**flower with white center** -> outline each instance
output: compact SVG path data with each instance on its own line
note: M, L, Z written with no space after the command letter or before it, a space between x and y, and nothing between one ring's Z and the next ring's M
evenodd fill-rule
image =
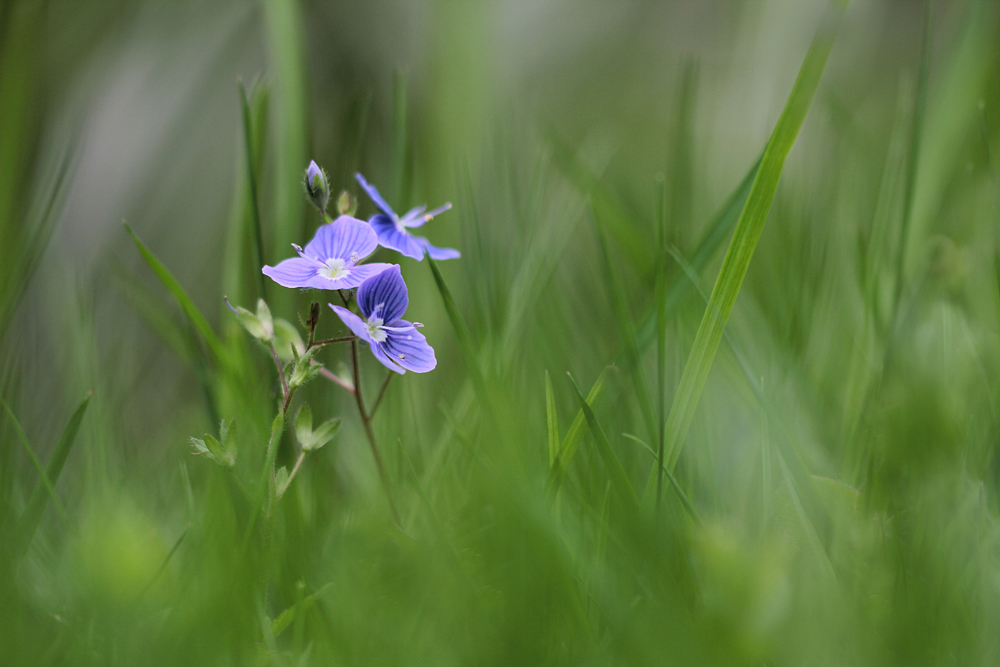
M386 367L401 374L408 370L420 373L428 372L437 366L434 351L428 344L424 336L418 332L415 324L401 319L408 305L408 292L399 267L395 265L363 283L357 291L357 303L363 318L342 307L328 304L355 335L369 344L374 355Z
M265 266L262 271L280 285L292 288L311 288L335 290L356 288L367 279L377 275L393 265L384 263L357 264L379 247L377 237L371 226L360 220L345 215L328 224L322 225L304 249L293 244L300 257L284 260L275 267Z
M368 183L360 173L355 173L356 179L377 206L383 212L372 217L369 222L377 234L379 244L384 247L396 250L404 255L421 261L426 254L436 261L461 257L459 251L449 248L441 248L431 245L426 238L412 235L407 229L420 227L438 215L450 209L452 204L448 203L427 213L425 204L410 210L400 218L385 201L374 186Z

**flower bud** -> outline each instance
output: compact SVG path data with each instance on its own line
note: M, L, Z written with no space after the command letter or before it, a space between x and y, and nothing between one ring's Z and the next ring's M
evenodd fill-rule
M325 213L330 195L328 184L328 179L324 171L312 160L305 172L304 183L305 191L310 200L320 211Z
M357 199L352 197L346 190L342 192L337 201L338 214L343 215L354 217L357 211L358 204Z

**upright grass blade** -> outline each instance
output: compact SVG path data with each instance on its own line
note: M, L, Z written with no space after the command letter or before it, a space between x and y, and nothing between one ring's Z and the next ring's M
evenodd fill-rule
M217 362L225 364L228 359L226 351L217 335L182 287L169 271L142 242L127 223L123 221L124 226L142 257L163 285L169 291L206 344L213 357Z
M634 223L635 216L627 213L618 198L604 186L590 170L578 160L571 146L561 139L552 127L548 134L551 146L553 163L576 188L580 193L589 197L596 215L605 220L609 232L628 257L630 262L641 276L648 278L653 268L654 258L648 247L648 241L639 234Z
M559 436L558 416L556 410L554 395L551 380L547 369L545 375L546 404L549 464L550 471L558 459L560 445Z
M642 418L651 437L655 437L657 431L650 394L636 343L634 326L627 306L624 286L619 275L614 269L610 252L596 208L594 214L595 226L601 252L602 263L614 313L620 329L630 371L629 375L632 379Z
M20 557L28 548L40 522L50 497L58 504L58 499L54 493L54 487L58 480L75 441L82 421L88 407L92 392L88 393L71 416L60 437L42 475L36 484L17 526L17 542L15 558ZM65 515L65 511L58 505L61 514Z
M684 508L696 523L701 523L700 518L693 504L687 495L683 490L673 473L662 464L662 459L655 450L644 441L637 437L627 433L622 433L623 436L634 441L639 444L653 456L654 462L654 467L660 467L660 477L665 474ZM659 495L659 486L657 486L657 492Z
M245 147L248 193L250 214L251 237L253 254L257 270L251 272L256 276L258 292L261 298L267 300L266 283L263 273L259 269L264 266L263 242L259 204L256 170L255 165L259 163L254 140L254 130L250 104L241 78L237 84L240 99Z
M896 256L896 275L892 311L894 319L898 311L904 284L909 233L913 211L914 191L920 154L920 142L923 128L926 105L928 71L931 46L931 32L933 13L931 0L926 0L923 33L923 42L913 115L911 123L903 205L903 213L899 233Z
M265 503L269 486L269 476L273 469L278 447L284 427L284 414L279 413L273 421L265 457L257 484L254 489L253 504L250 517L242 540L242 552L246 554L255 525Z
M666 335L667 323L665 298L666 292L666 199L666 184L665 179L659 188L657 262L654 289L654 297L656 301L656 328L657 416L658 420L656 436L657 440L656 461L662 462L664 447L664 433L666 421ZM662 495L662 480L664 466L660 463L657 471L656 502L658 508Z
M446 311L454 329L469 371L471 375L477 391L485 401L487 397L486 384L471 333L456 306L449 289L435 261L428 255L425 259L430 267L438 290L441 295Z
M811 45L784 110L773 132L739 221L696 336L668 417L664 436L666 465L672 470L678 458L728 320L753 254L773 199L785 160L796 138L809 108L831 50L843 5L835 1ZM655 468L651 473L651 481L657 474Z
M592 433L600 455L608 471L612 485L616 492L628 506L630 510L637 511L639 506L639 501L625 471L610 445L606 436L591 408L572 375L568 373L567 374L580 402L581 408Z
M546 486L554 493L558 492L563 478L583 436L586 426L585 412L581 409L577 414L561 444L557 459L551 467ZM607 375L614 367L608 365L600 375L587 395L586 402L592 409L598 405L607 391Z
M25 450L33 464L39 476L39 484L42 484L45 491L52 500L56 508L64 522L68 523L68 517L64 508L55 493L54 487L30 443L24 431L9 405L1 396L0 400Z

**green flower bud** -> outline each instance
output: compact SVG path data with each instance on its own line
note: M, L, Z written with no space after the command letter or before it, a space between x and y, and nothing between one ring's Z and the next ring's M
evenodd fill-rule
M337 201L337 207L339 215L346 215L354 217L358 206L357 198L352 197L346 190L342 192Z
M325 213L330 195L327 176L323 170L313 161L311 161L305 173L304 180L304 185L306 193L309 199L320 211Z

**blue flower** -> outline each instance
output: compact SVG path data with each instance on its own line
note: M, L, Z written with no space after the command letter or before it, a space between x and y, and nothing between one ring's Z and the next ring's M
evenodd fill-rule
M357 303L365 319L359 317L344 307L328 304L355 335L369 344L375 357L389 369L402 374L407 370L422 373L435 369L436 363L434 351L428 344L424 336L417 331L419 325L401 319L408 305L408 292L398 264L391 268L364 282L357 291Z
M313 288L330 290L351 289L359 286L367 279L377 275L393 265L385 263L358 265L360 261L372 253L378 246L377 237L371 226L362 221L345 215L332 222L319 227L314 237L304 249L294 244L292 245L301 257L284 260L275 267L265 266L261 271L283 287L298 288Z
M374 202L384 212L371 218L370 223L377 233L379 245L396 250L406 256L419 260L423 259L425 252L433 259L442 260L460 257L460 252L454 249L434 247L425 238L411 235L407 229L420 227L434 217L450 209L452 204L448 203L425 214L426 205L414 208L401 217L394 212L381 196L376 188L367 182L360 173L355 173L356 179Z

